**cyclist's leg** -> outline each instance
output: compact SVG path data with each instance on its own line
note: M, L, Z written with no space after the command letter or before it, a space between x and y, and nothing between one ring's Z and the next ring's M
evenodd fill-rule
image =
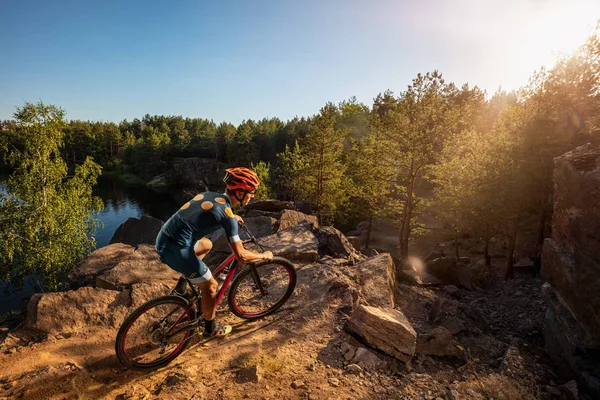
M197 257L201 260L209 253L212 248L213 245L211 241L207 238L202 238L195 243L194 249L196 256Z

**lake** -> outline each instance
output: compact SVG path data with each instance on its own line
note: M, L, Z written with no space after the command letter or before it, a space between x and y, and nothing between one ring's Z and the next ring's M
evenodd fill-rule
M151 216L166 221L184 202L179 192L173 195L165 191L157 191L141 186L131 186L114 179L100 178L93 192L95 196L99 196L104 203L104 210L98 215L104 227L99 228L96 234L97 248L105 247L110 241L117 228L130 217L139 218L144 215ZM23 291L8 287L6 282L0 281L0 314L9 310L20 310L33 292L33 282L28 282ZM6 175L0 175L0 193L6 193ZM8 288L8 292L4 291Z

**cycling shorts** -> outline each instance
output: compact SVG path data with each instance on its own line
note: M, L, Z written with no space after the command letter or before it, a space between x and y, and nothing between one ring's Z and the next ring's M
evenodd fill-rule
M161 260L174 270L184 275L193 283L200 283L209 281L212 277L212 273L205 263L196 256L195 251L195 244L188 246L182 246L176 243L167 235L162 232L160 232L156 240L156 250Z

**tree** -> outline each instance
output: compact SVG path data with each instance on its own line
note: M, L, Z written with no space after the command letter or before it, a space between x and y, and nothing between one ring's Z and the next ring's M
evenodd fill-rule
M251 163L251 169L257 174L259 179L261 183L257 189L255 195L255 199L260 200L268 199L272 198L271 182L270 175L270 164L263 161L260 161L256 164Z
M59 151L63 144L65 126L63 109L40 102L36 104L27 103L15 112L16 128L3 140L8 160L15 170L8 180L8 193L0 198L0 278L22 285L25 275L40 275L46 289L53 290L59 288L66 273L95 248L94 232L98 224L97 215L103 205L99 198L92 196L92 188L100 174L101 167L88 158L75 169L73 175L67 176L67 166ZM19 137L20 148L5 145L11 137Z
M343 180L345 169L342 159L344 149L343 142L347 131L335 127L336 121L339 116L339 109L334 105L330 103L321 109L320 113L312 121L308 135L301 141L300 146L302 150L301 156L303 160L304 167L301 171L304 186L296 185L304 191L304 197L314 208L321 224L333 222L337 207L344 202L346 194L344 188Z

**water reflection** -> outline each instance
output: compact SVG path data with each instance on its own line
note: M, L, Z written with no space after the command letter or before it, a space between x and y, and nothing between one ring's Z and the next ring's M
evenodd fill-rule
M160 192L144 187L127 185L112 179L100 178L97 185L93 191L94 195L98 196L104 201L104 210L100 213L99 217L105 226L98 230L96 237L98 248L102 247L108 244L117 228L130 217L140 218L142 216L146 215L165 221L180 207L179 201L169 192Z

